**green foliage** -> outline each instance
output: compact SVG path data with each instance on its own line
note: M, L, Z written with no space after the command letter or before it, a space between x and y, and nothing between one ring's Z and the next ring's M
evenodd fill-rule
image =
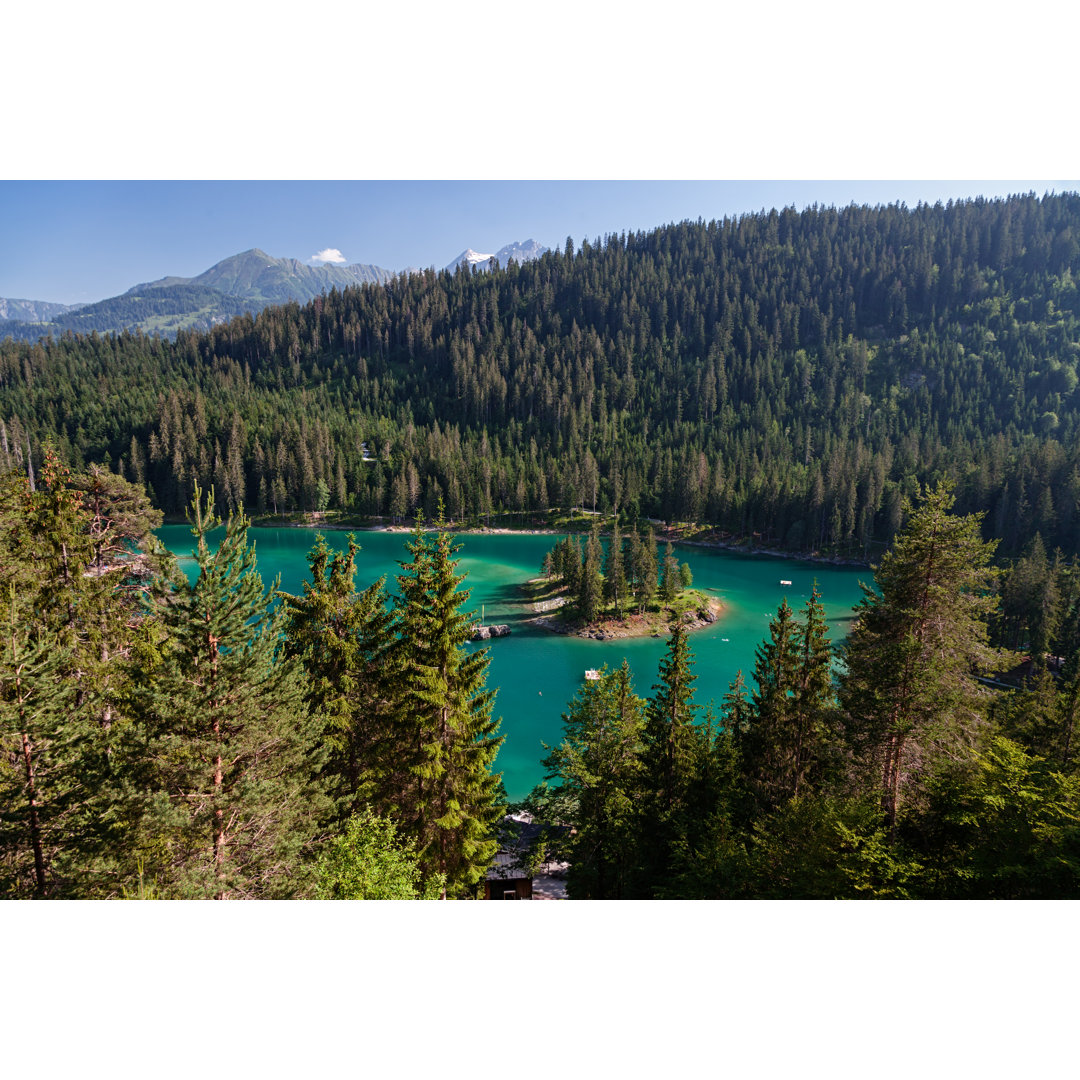
M458 590L465 577L456 573L458 547L442 526L441 508L435 538L426 537L419 522L407 547L412 557L398 577L400 595L394 606L398 639L393 656L401 683L397 703L402 760L406 767L397 805L406 835L415 841L425 875L444 874L448 895L473 895L496 849L495 830L502 803L500 778L490 771L499 747L498 721L492 718L494 691L484 688L489 660L487 650L468 650L472 619L462 610L470 593Z
M1080 890L1080 777L1061 773L1007 738L995 735L984 748L939 771L929 781L930 806L918 825L934 862L929 877L933 895L954 898L992 899L1075 898Z
M927 493L875 573L877 592L868 587L843 650L845 670L841 680L841 700L849 718L850 734L863 767L880 778L881 800L892 823L907 789L917 788L919 775L938 753L973 742L981 722L988 692L979 686L974 674L1003 667L1004 655L988 647L987 621L998 606L990 560L995 544L981 541L978 516L951 514L954 497L946 485Z
M394 761L401 749L395 730L394 696L396 671L392 663L393 629L383 578L360 593L355 590L355 556L359 547L350 533L347 552L332 553L320 535L308 558L311 581L304 581L302 597L281 593L286 615L286 655L300 659L307 674L306 693L309 708L320 715L326 725L324 740L329 753L325 772L342 815L358 810L368 799L385 806L392 802Z
M143 732L145 808L138 843L151 876L164 895L178 897L286 897L306 895L311 886L308 859L329 805L313 774L322 771L324 757L319 719L308 710L301 664L284 653L285 609L274 604L274 590L264 591L244 515L230 516L222 543L211 553L207 535L221 523L214 515L212 492L204 502L197 488L191 515L199 574L194 584L183 581L154 591L152 613L166 635L155 662L137 668L134 707Z
M388 900L437 899L445 888L445 878L437 873L424 879L413 844L401 838L393 822L379 817L368 808L349 818L343 834L326 842L318 856L316 898L338 900Z
M644 718L644 702L632 692L630 670L625 661L619 670L602 669L599 680L586 682L563 715L564 739L543 759L550 779L558 779L560 786L576 804L574 821L577 831L573 844L568 890L573 898L614 899L624 896L631 881L631 838L634 822L634 797L641 767L639 759Z
M313 300L237 316L200 334L180 330L174 343L127 332L112 338L86 333L0 345L1 469L22 464L28 434L35 448L49 436L75 468L111 459L170 515L182 512L195 482L216 489L224 507L260 506L275 514L316 508L320 479L330 492L328 509L368 516L431 512L441 494L453 520L588 505L604 513L618 507L663 520L699 520L748 542L865 556L880 552L901 525L903 498L951 470L960 513L987 512L986 529L1016 556L1039 531L1048 550L1077 551L1080 407L1076 345L1080 323L1080 197L1067 194L935 206L784 210L611 237L577 250L478 275L414 274L389 286L356 285ZM261 285L240 264L198 284L218 290ZM166 296L157 288L141 295L148 303Z
M639 804L640 816L637 832L643 873L648 882L664 881L670 869L673 844L694 823L687 820L697 808L692 805L691 793L695 781L709 766L709 732L696 727L692 685L696 679L691 670L694 663L684 627L676 623L672 628L667 652L659 664L659 680L647 705L641 752L643 793Z

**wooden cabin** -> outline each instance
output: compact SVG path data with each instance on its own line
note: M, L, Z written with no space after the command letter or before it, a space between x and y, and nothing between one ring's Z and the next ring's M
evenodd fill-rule
M516 858L514 853L499 851L487 872L484 884L484 900L532 900L533 880L515 865Z

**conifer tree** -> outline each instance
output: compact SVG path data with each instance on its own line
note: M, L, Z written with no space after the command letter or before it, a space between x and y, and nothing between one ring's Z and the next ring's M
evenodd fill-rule
M587 622L594 620L599 612L603 588L603 582L601 577L602 549L599 537L599 526L594 523L586 547L584 562L582 566L578 592L578 608L580 616Z
M642 739L642 779L641 822L638 830L646 890L663 879L670 868L674 840L686 827L687 794L694 780L695 766L699 764L700 734L695 726L695 710L693 704L694 663L685 628L678 622L672 626L667 650L659 665L659 681L647 706Z
M393 633L383 577L359 594L355 587L355 557L360 548L349 533L347 552L331 552L321 534L309 555L310 581L304 581L302 597L281 593L287 614L287 655L301 658L308 676L307 693L309 707L324 718L330 757L326 767L342 814L359 813L368 802L383 806L389 801L396 758L402 748L395 743L391 701L395 681L391 664Z
M650 526L645 537L638 546L634 572L635 580L635 596L638 602L639 614L643 614L656 596L658 573L657 549L654 533Z
M445 529L440 506L434 540L424 535L419 520L408 548L412 557L398 577L400 596L396 604L397 669L401 684L399 723L403 744L412 748L408 760L412 786L402 794L396 815L415 842L425 875L445 874L447 896L473 895L496 849L495 828L501 808L500 779L491 769L502 739L497 733L498 721L491 717L495 693L485 687L489 657L487 649L467 650L472 620L463 610L470 592L458 590L466 575L456 573L458 546Z
M558 779L574 807L576 829L567 884L572 899L617 899L623 897L630 883L632 869L634 800L639 785L641 740L645 703L633 692L628 664L624 661L620 669L601 671L599 680L585 682L563 716L564 737L559 746L551 748L543 763L550 779Z
M673 553L673 546L669 540L666 545L664 557L661 565L659 595L662 602L670 603L678 596L680 588L679 564Z
M987 692L976 681L975 674L1004 666L1005 656L987 645L987 621L998 605L993 588L996 573L989 565L996 543L981 540L979 515L953 515L954 496L948 486L941 485L925 494L875 573L877 591L866 585L855 622L843 648L845 669L840 681L841 699L860 763L870 777L875 775L888 825L893 831L906 794L939 751L957 742L970 743L985 716Z
M754 672L756 687L752 692L752 719L743 743L746 768L760 806L767 810L777 807L794 793L793 756L796 736L793 700L797 685L798 645L798 627L792 611L785 598L769 626L769 637L757 648Z
M816 581L804 610L804 616L797 626L795 643L797 652L795 682L792 699L794 746L792 752L792 797L797 798L820 759L834 709L831 664L831 649L827 635L827 624Z
M135 702L149 759L143 783L147 805L139 842L150 872L164 895L179 897L266 898L306 895L312 888L310 857L331 808L316 778L325 765L321 724L307 708L301 661L284 655L285 609L274 604L276 588L264 590L243 512L229 518L221 544L211 552L208 536L221 522L213 513L213 491L204 500L197 484L190 517L196 542L197 580L159 588L153 596L153 613L165 636L159 647L138 656Z
M19 605L14 584L9 584L0 654L0 735L6 761L0 767L0 895L12 898L31 896L44 898L55 894L53 857L64 846L65 816L80 788L78 744L80 740L70 721L76 685L67 677L68 652L60 646L55 632L42 628L32 632L33 621Z
M618 520L616 515L604 570L604 597L613 607L615 615L621 619L627 589L622 538L619 531Z
M19 625L6 642L16 699L22 697L15 684L34 688L19 714L24 721L37 716L33 733L11 731L34 793L37 846L47 880L37 873L36 894L86 896L115 894L122 872L122 833L127 812L124 790L128 783L125 720L119 705L126 692L125 652L143 618L134 567L147 570L161 566L147 530L156 522L144 496L121 478L92 469L90 476L72 476L52 449L47 449L35 488L25 480L5 487L0 514L6 523L0 543L8 613ZM101 480L98 497L86 507L96 480ZM136 542L147 550L137 557L128 548ZM27 660L44 648L48 659ZM128 498L130 514L117 507ZM20 796L11 809L19 819ZM49 673L32 679L35 668Z

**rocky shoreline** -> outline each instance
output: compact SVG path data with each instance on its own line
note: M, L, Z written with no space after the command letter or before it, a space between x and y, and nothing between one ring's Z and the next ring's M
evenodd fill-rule
M733 553L839 566L871 567L871 563L865 559L837 556L824 556L814 552L795 552L772 548L754 547L741 543L731 543L720 540L682 539L662 527L656 533L658 541L670 541L675 545L729 551ZM327 523L316 521L278 523L260 522L252 526L256 528L303 528L321 531L412 533L412 525L372 525L362 526ZM520 529L497 527L460 527L451 524L446 531L461 535L538 535L567 536L567 529L539 528Z
M581 625L566 622L557 615L539 614L528 621L533 625L563 636L576 636L581 638L602 641L641 637L663 637L662 630L656 626L658 619L646 620L636 616L628 616L621 620L612 619ZM716 623L724 608L723 602L707 597L705 604L682 615L682 624L687 631L699 630ZM533 604L535 611L543 604L550 604L550 601L540 601ZM565 597L558 597L563 603L567 602ZM555 610L563 604L554 604Z

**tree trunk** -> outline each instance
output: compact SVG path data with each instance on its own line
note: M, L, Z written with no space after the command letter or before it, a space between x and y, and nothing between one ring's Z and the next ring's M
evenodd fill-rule
M29 807L29 820L31 840L34 853L37 894L39 898L46 898L46 880L40 827L37 804L31 745L28 735L24 732L22 736L22 742Z

